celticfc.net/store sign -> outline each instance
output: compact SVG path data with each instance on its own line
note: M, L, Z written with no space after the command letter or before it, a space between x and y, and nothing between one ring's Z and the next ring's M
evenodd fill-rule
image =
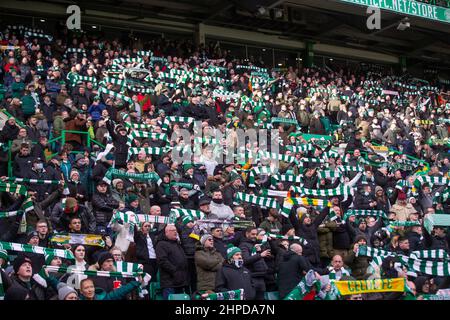
M445 8L411 0L340 0L338 1L356 4L360 5L371 6L387 10L393 11L399 14L405 14L433 20L443 22L450 23L450 8Z

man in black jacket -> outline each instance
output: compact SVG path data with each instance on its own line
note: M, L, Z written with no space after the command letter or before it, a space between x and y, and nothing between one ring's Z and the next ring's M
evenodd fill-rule
M126 168L127 162L128 153L127 136L127 132L126 128L121 125L118 125L115 130L112 120L106 121L106 126L112 139L114 143L114 147L115 165L116 168Z
M270 249L268 249L261 251L261 245L256 244L257 236L257 228L253 227L250 227L246 230L245 237L241 243L239 248L242 250L242 254L245 266L250 270L252 279L255 287L255 300L264 300L264 293L266 289L264 278L267 271L268 271L268 267L264 259L266 257L271 256Z
M191 293L196 292L197 283L197 279L195 261L194 257L197 240L189 236L193 232L194 223L193 218L189 216L184 216L180 228L181 240L181 244L186 255L188 263L188 269L190 280L190 285Z
M96 221L96 226L97 232L103 233L106 228L112 217L114 209L118 209L120 203L110 196L108 189L108 184L103 180L98 183L96 188L97 192L93 195L92 200L92 204L94 212L94 216Z
M240 289L244 289L244 299L249 300L255 300L255 290L250 271L244 267L244 263L242 256L241 249L233 246L230 246L227 250L226 260L216 275L216 291L221 292Z
M14 267L14 274L11 278L12 281L10 286L5 295L5 300L47 300L50 298L47 293L49 289L42 286L42 285L36 282L32 276L33 274L32 264L31 260L27 257L23 256L18 256L14 261L13 265Z
M308 242L304 249L305 257L309 259L310 262L313 267L318 267L320 263L320 245L318 240L318 236L317 232L318 228L328 214L330 209L327 207L312 221L311 217L307 214L303 214L299 219L294 218L290 220L296 231L296 235L304 239Z
M189 282L188 264L186 256L182 247L178 240L178 235L176 227L172 224L168 224L164 230L164 235L162 235L160 240L156 243L156 252L157 262L160 272L160 283L163 290L163 299L167 301L170 294L186 292L186 287L188 286Z
M306 258L302 256L303 249L302 249L301 245L295 243L290 245L289 250L284 254L283 259L279 265L278 278L278 285L279 289L280 299L282 299L291 292L300 281L303 277L312 267L309 262Z
M428 232L426 228L423 228L424 243L425 249L429 250L440 249L446 250L448 253L449 247L448 240L447 240L445 228L441 226L434 226L433 230L431 231L435 234L432 235Z

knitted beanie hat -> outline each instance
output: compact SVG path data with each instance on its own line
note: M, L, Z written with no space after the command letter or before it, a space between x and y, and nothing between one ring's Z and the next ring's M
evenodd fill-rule
M212 235L208 234L205 234L201 237L200 242L202 246L203 246L208 239L212 239L213 238Z
M229 246L227 250L227 259L231 259L232 258L234 254L241 252L241 249L232 245L233 244L229 244Z
M58 289L58 300L65 300L65 299L70 293L74 293L78 295L77 291L73 288L69 286L64 283L60 282L57 287Z
M193 222L194 220L191 216L187 216L187 215L182 218L182 223L183 225L187 225L189 222Z

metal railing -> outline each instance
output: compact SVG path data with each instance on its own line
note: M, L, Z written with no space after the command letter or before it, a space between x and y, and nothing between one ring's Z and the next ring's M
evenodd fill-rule
M61 146L65 145L67 140L66 133L87 135L86 144L89 151L91 151L92 144L98 145L102 148L106 148L103 144L91 138L90 133L85 131L66 130L62 130L60 136L53 138L49 139L47 143L51 146L50 150L55 150L55 142L60 141ZM13 162L11 149L12 141L8 141L8 176L12 176L12 162ZM57 152L51 154L46 156L47 160L52 158L59 153ZM70 152L75 154L79 153L84 153L84 151L72 151Z

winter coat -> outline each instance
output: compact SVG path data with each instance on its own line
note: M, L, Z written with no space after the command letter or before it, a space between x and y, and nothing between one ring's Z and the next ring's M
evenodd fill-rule
M187 258L192 259L194 258L195 251L195 247L197 240L193 239L195 238L190 237L191 232L192 233L193 229L186 226L182 226L181 229L180 235L181 245L185 253Z
M226 259L227 255L227 244L223 239L214 237L214 246L217 251Z
M240 289L244 289L244 300L253 300L255 297L255 291L250 271L244 267L238 268L234 265L232 265L227 262L225 262L216 275L215 288L217 292L223 292L227 291Z
M350 268L352 272L351 271L352 276L356 278L358 280L363 280L369 265L369 259L371 258L364 256L355 256L355 254L353 250L352 251L353 246L348 252L347 256L344 259L344 263Z
M326 227L322 227L318 228L318 237L320 249L320 257L323 258L327 258L331 259L333 255L333 234L329 228L325 226Z
M312 134L325 135L326 133L326 132L325 128L320 119L313 118L310 120L309 129L309 133Z
M301 237L306 240L307 240L308 244L304 246L304 250L303 253L305 257L309 259L310 263L313 265L317 265L320 261L320 245L318 239L317 231L319 226L328 214L330 208L325 208L314 220L310 225L303 224L304 219L307 215L303 215L300 220L291 221L296 231L296 235Z
M160 241L157 242L156 247L157 264L160 271L160 283L162 288L174 288L187 286L189 282L188 263L187 258L181 245L177 240L168 240L164 233L161 237Z
M198 245L195 252L195 263L197 274L197 290L210 290L214 291L215 287L215 281L217 272L222 266L224 259L222 256L215 248L207 249L202 246Z
M261 228L265 230L266 232L276 234L280 234L282 229L282 223L277 220L273 222L270 222L270 221L266 219L260 224L259 228Z
M46 196L52 192L56 189L54 185L46 184L26 184L28 191L33 191L37 192L37 196L36 198L39 202L44 200ZM25 174L23 178L34 179L51 180L50 172L45 169L39 172L32 169L31 171L29 167Z
M84 119L80 119L77 117L74 118L69 120L65 118L65 128L66 130L79 131L85 131L86 120ZM79 143L80 145L82 142L82 138L81 134L75 133L66 133L66 141L74 141Z
M106 226L110 221L112 217L113 210L118 208L119 204L116 200L112 198L110 194L106 193L102 194L97 192L96 191L92 197L92 205L94 213L95 218L97 225Z
M304 274L308 272L312 267L308 260L304 257L299 255L292 251L287 251L284 255L282 260L279 266L278 279L278 286L280 295L280 299L282 299L292 291L301 280L303 278Z
M19 131L19 127L15 124L12 126L6 121L1 132L1 141L4 142L12 141L17 138Z
M115 163L116 167L125 166L126 166L127 159L128 155L127 135L123 136L120 134L116 134L116 133L110 120L106 124L110 135L114 143L115 150L114 153L115 159Z
M448 253L449 251L449 246L448 239L445 237L431 236L425 228L421 228L423 229L424 242L424 246L426 250L442 249L447 251Z
M18 289L26 291L28 295L30 300L48 300L51 298L49 294L49 290L37 282L33 279L28 283L21 280L14 274L11 278L11 285L6 292L5 296L5 300L13 300L17 299L13 296L13 292ZM57 280L53 277L49 277L47 281L50 283L53 288L56 288L57 284Z
M424 248L423 240L420 234L417 233L412 231L410 231L406 233L406 237L408 238L410 250L413 251L419 250L423 250Z
M22 156L18 153L15 157L13 165L13 175L16 177L21 177L21 178L25 177L32 166L32 161L35 159L31 156Z
M264 277L268 269L267 265L260 253L256 252L252 254L252 250L255 245L255 243L250 240L246 238L242 240L242 241L239 247L242 251L242 255L244 262L244 266L248 268L251 272L251 276L254 278L259 278Z

